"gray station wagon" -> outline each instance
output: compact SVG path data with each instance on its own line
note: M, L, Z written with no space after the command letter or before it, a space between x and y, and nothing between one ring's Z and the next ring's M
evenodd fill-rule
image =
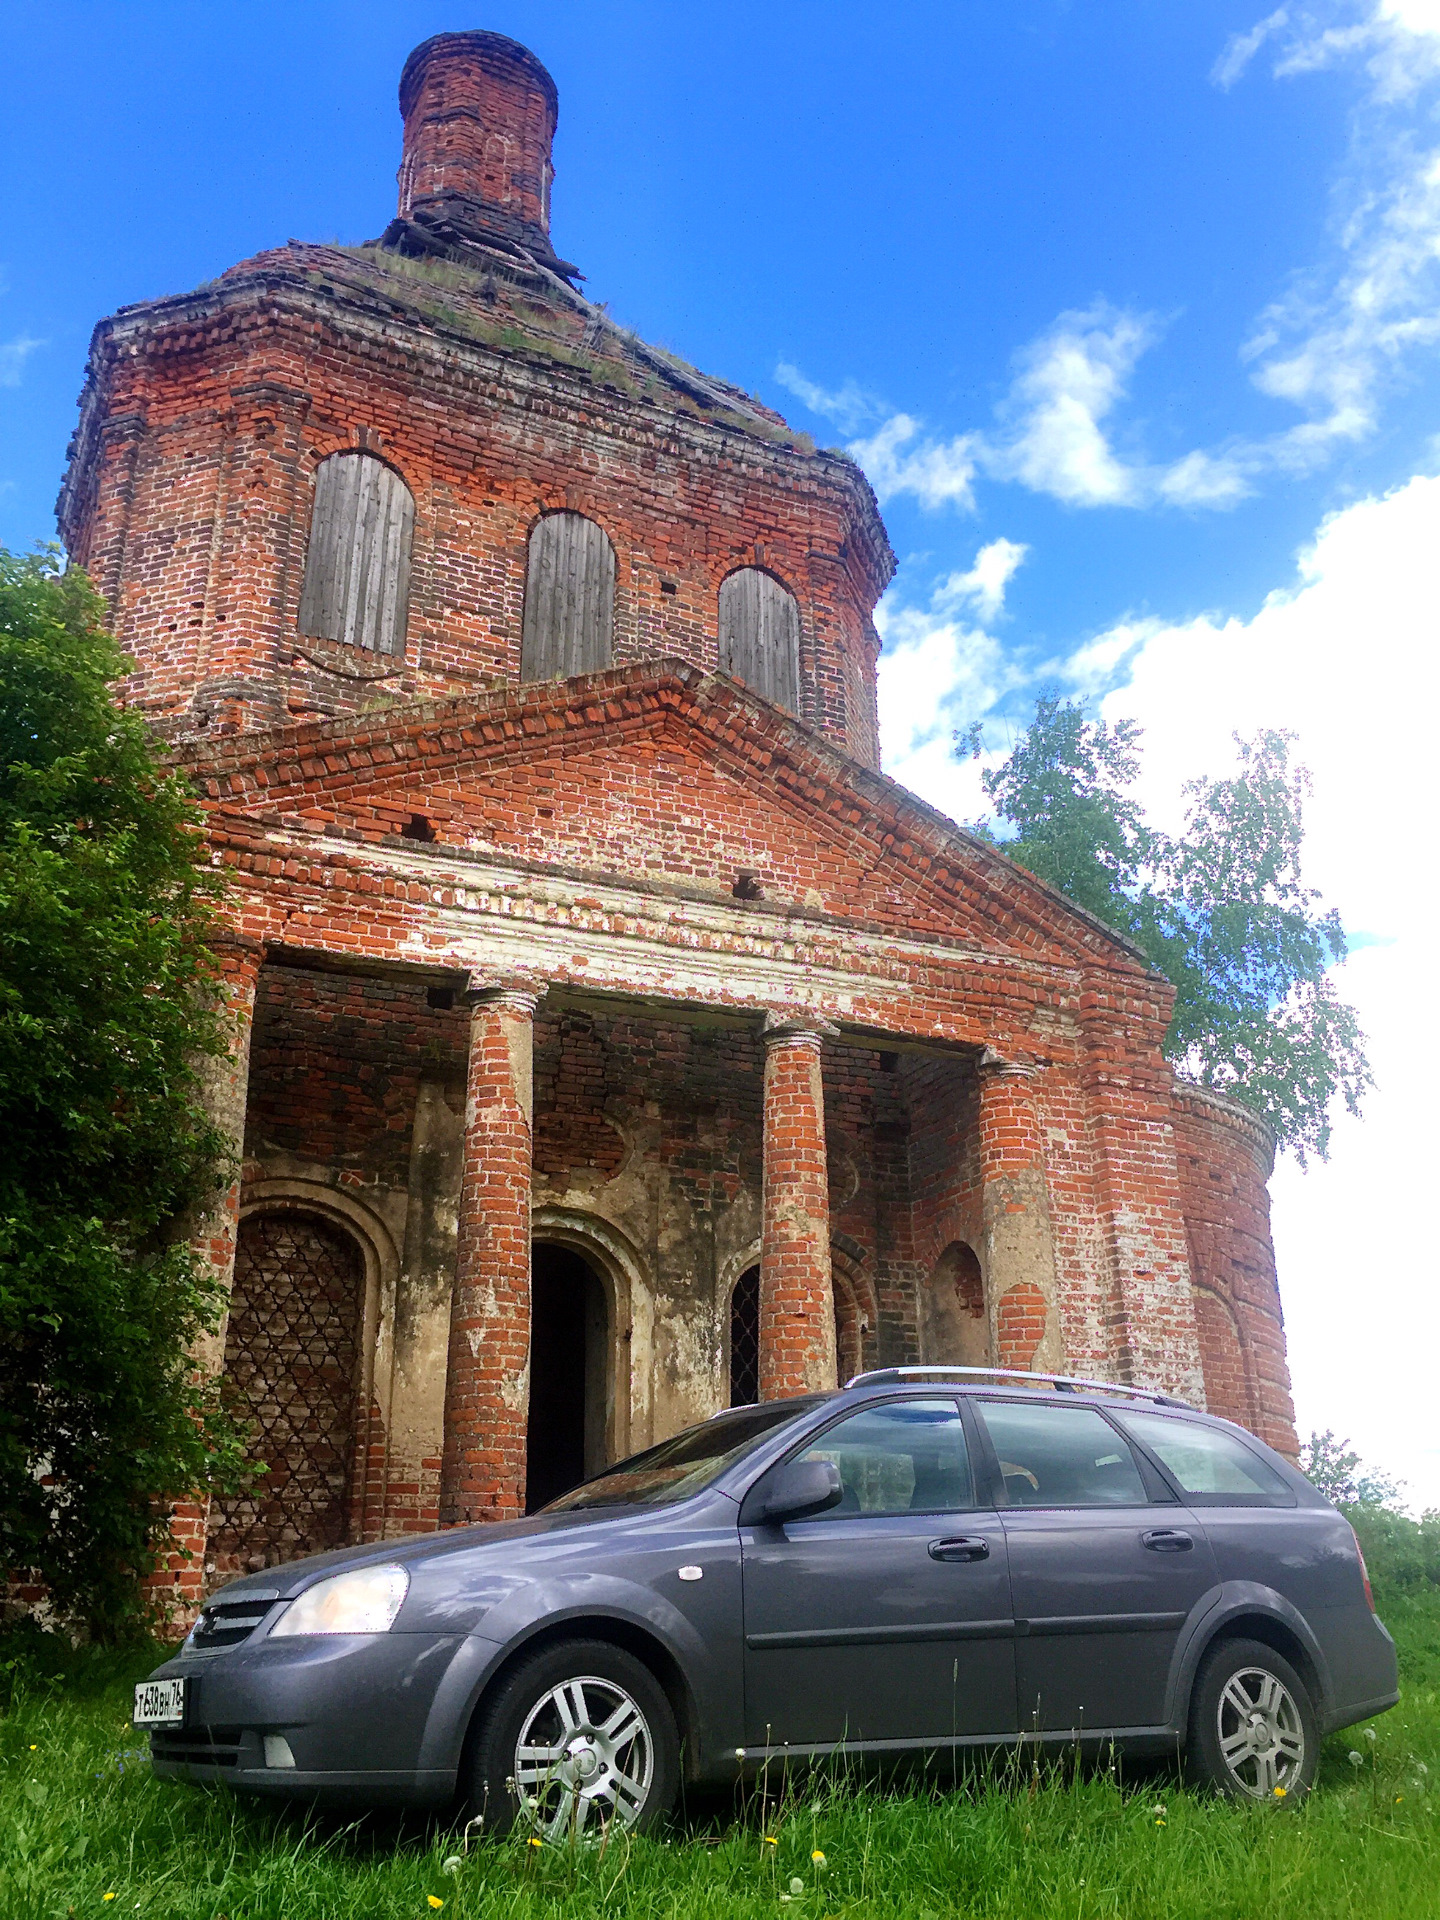
M213 1597L180 1652L137 1689L136 1724L149 1728L156 1774L298 1797L462 1805L499 1830L520 1818L551 1839L662 1820L682 1782L729 1783L774 1758L1122 1742L1131 1752L1183 1752L1193 1777L1237 1798L1300 1795L1311 1784L1323 1735L1397 1702L1395 1646L1374 1612L1362 1557L1350 1526L1292 1466L1240 1428L1153 1393L1045 1376L903 1367L864 1375L836 1393L729 1410L585 1482L530 1518L326 1553L232 1583Z

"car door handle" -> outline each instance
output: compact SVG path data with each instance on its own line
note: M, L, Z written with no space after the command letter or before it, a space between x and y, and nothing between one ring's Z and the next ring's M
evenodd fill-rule
M1193 1549L1193 1537L1184 1531L1172 1529L1154 1529L1143 1532L1140 1537L1142 1546L1153 1551L1167 1553L1187 1552Z
M963 1536L947 1539L932 1540L928 1546L928 1554L933 1560L949 1562L975 1562L989 1558L990 1548L985 1538L974 1536Z

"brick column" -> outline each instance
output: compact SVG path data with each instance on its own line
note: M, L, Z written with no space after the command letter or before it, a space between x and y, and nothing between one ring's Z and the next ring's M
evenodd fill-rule
M531 1305L532 1069L534 1012L540 995L532 985L515 983L472 988L463 1163L446 1384L440 1519L442 1527L524 1514Z
M1055 1254L1048 1203L1041 1131L1036 1116L1032 1091L1033 1067L1003 1059L987 1048L980 1065L979 1129L982 1188L982 1249L992 1350L997 1367L1046 1372L1064 1371L1064 1356L1058 1309Z
M759 1318L759 1390L762 1401L833 1387L836 1383L834 1316L829 1240L829 1206L821 1056L822 1038L838 1031L826 1021L812 1016L790 1017L771 1012L765 1022L763 1213Z
M233 1283L238 1236L251 1035L263 945L236 933L224 933L214 939L229 1032L229 1050L224 1056L204 1058L198 1063L202 1105L230 1142L230 1178L192 1225L188 1238L194 1251L220 1279L227 1299ZM204 1561L209 1512L208 1497L202 1492L174 1500L170 1510L170 1546L143 1584L166 1626L187 1627L203 1601L206 1581ZM213 1377L223 1370L227 1320L223 1316L215 1332L199 1340L193 1353L199 1371Z

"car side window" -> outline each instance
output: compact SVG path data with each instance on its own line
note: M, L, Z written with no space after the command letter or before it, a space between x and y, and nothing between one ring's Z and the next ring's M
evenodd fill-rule
M1171 1474L1184 1494L1226 1504L1295 1504L1294 1492L1274 1469L1233 1434L1192 1421L1158 1414L1125 1412L1125 1424Z
M961 1417L954 1402L931 1399L880 1403L857 1411L821 1433L797 1461L833 1461L839 1469L843 1490L841 1502L818 1518L945 1511L967 1508L974 1504L970 1464Z
M1148 1504L1148 1498L1132 1448L1098 1412L1090 1407L977 1400L973 1403L988 1433L998 1459L1004 1491L1001 1504L1016 1507L1077 1507Z

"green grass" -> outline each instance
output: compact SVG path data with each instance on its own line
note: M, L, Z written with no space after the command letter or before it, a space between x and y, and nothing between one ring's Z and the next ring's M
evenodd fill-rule
M407 1920L508 1920L601 1914L620 1920L777 1920L901 1914L923 1920L974 1915L1009 1920L1256 1920L1257 1916L1391 1920L1440 1914L1440 1588L1386 1597L1381 1608L1402 1646L1403 1703L1375 1724L1374 1742L1354 1728L1328 1742L1317 1789L1303 1807L1245 1810L1184 1792L1170 1773L1041 1771L1014 1760L958 1789L932 1779L860 1790L798 1780L781 1806L697 1809L665 1839L616 1845L601 1857L570 1857L515 1842L473 1844L452 1873L444 1862L464 1850L455 1832L387 1819L349 1824L271 1810L153 1781L128 1721L129 1685L150 1656L82 1655L53 1663L49 1677L0 1643L0 1683L9 1682L10 1707L0 1724L0 1920L139 1914L161 1920Z

